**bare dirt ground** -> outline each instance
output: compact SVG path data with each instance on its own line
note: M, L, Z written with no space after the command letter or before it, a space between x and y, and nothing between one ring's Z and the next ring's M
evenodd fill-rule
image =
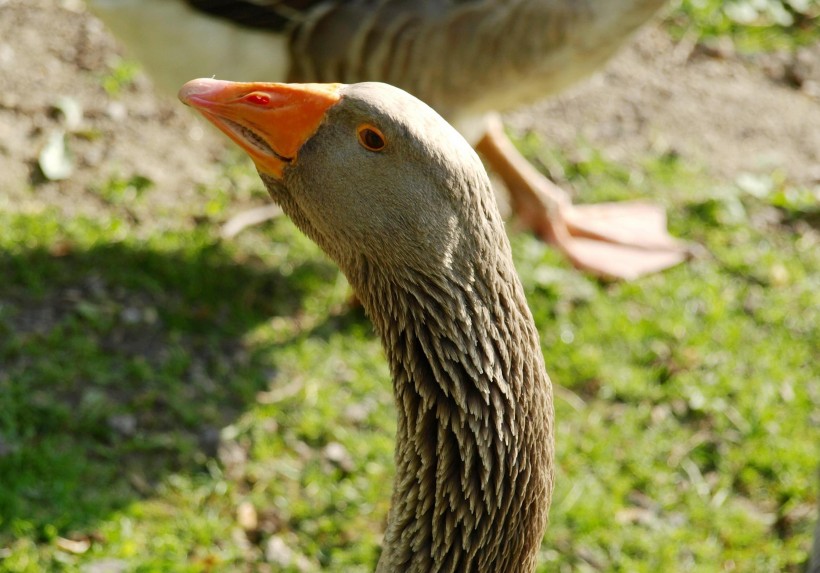
M512 123L523 128L529 123L549 140L568 150L581 139L604 151L611 160L628 162L635 155L671 151L705 168L718 178L730 180L745 172L764 173L779 168L795 183L805 185L820 183L820 45L803 49L794 57L782 54L745 58L732 53L731 46L709 51L685 41L676 44L658 25L648 27L601 72L559 97L536 105L509 118Z
M179 201L196 201L196 185L212 181L217 172L214 160L224 155L223 141L170 96L157 94L148 78L140 74L114 97L102 88L103 78L110 77L122 50L101 24L87 13L81 0L0 0L0 209L19 211L54 206L67 215L94 214L100 198L88 189L113 177L145 176L153 182L149 203L159 212ZM753 58L740 57L730 49L703 50L686 41L674 43L657 24L649 26L601 72L563 95L507 116L515 129L535 129L548 142L570 152L580 139L601 150L609 159L627 163L641 154L672 151L720 179L730 181L745 172L764 173L779 169L794 184L820 186L820 45L806 50L797 57L782 55ZM62 96L70 96L83 109L82 122L68 130L67 140L74 159L74 173L62 182L45 181L36 160L51 134L64 127L65 120L53 107Z

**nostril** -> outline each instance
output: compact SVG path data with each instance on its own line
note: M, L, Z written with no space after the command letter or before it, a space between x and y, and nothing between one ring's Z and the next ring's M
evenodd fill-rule
M252 104L266 106L270 104L270 96L263 93L255 92L248 95L244 98L245 101Z

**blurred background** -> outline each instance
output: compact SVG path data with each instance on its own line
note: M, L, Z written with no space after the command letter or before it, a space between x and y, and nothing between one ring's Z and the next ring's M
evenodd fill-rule
M78 0L0 0L0 571L192 571L373 571L392 487L394 408L386 363L366 317L347 303L347 283L334 266L284 218L250 228L230 240L220 237L220 226L236 213L268 202L251 162L169 95L158 91L140 65ZM665 205L672 234L702 246L694 260L630 284L603 282L585 276L511 220L507 226L556 392L557 485L538 571L806 571L816 516L820 429L820 3L816 0L685 0L669 4L604 69L560 95L504 116L509 134L528 159L581 202L649 198Z

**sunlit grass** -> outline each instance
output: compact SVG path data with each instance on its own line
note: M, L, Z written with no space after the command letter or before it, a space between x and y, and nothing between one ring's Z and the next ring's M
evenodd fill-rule
M707 41L722 37L731 38L738 49L744 52L756 52L776 50L791 50L799 46L808 45L820 40L820 0L681 0L679 7L669 16L668 23L673 33L692 36Z
M393 476L394 409L387 365L366 317L348 305L346 281L326 258L284 218L224 242L217 234L235 194L230 181L256 177L244 162L228 161L220 184L200 191L201 204L165 204L152 225L132 212L150 209L151 182L141 177L104 179L86 191L101 202L100 216L62 219L54 209L0 214L0 572L77 571L372 571L378 558ZM541 337L548 370L556 386L557 484L539 571L801 571L810 545L820 421L820 245L816 190L794 186L784 173L716 181L672 155L648 156L623 167L581 142L572 159L532 138L517 142L535 164L560 175L586 201L655 197L668 207L672 232L704 247L697 258L675 269L628 284L599 283L570 268L555 252L529 235L512 233L513 252ZM703 38L724 34L770 46L712 2L685 1L670 26L698 26ZM115 93L131 80L127 65L108 79ZM781 43L792 28L778 23L774 34Z
M367 571L374 565L388 505L392 471L393 406L386 363L365 317L346 306L346 283L325 257L286 220L250 231L236 243L218 240L214 221L179 231L157 231L136 239L130 220L118 218L60 220L48 210L35 215L7 213L0 216L0 271L6 279L0 287L0 448L0 542L4 571L61 571L106 559L119 559L129 570L230 571L266 561L275 570ZM557 386L558 481L542 570L707 571L734 566L742 570L796 570L808 551L820 399L817 364L820 258L812 204L782 201L793 194L786 180L750 192L748 184L719 186L663 157L647 160L630 174L592 151L578 164L551 152L573 186L596 200L655 194L667 197L675 232L706 247L704 255L679 268L629 284L604 284L581 276L544 245L528 235L513 235L514 253L542 339L548 369ZM256 516L252 526L237 517L241 506Z

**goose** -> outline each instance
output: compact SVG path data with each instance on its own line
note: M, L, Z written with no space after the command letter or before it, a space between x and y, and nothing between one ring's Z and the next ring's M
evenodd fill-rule
M430 107L398 88L382 83L328 84L238 83L200 78L184 84L178 95L241 147L251 157L266 188L285 214L341 268L375 327L389 362L398 417L395 454L396 472L382 552L376 570L381 573L466 572L525 573L533 571L546 526L553 484L553 414L551 382L546 372L537 331L513 264L508 239L483 165L470 145Z
M385 82L406 90L433 107L467 137L509 189L511 206L524 226L559 249L575 266L602 277L628 280L676 265L688 257L688 246L668 235L664 210L660 206L642 201L573 206L569 195L532 167L508 139L496 114L556 93L595 70L608 60L634 31L666 3L661 0L88 0L93 11L121 38L161 86L180 86L187 78L199 76L232 80L252 78L294 82ZM279 212L275 205L239 214L223 228L228 237Z

